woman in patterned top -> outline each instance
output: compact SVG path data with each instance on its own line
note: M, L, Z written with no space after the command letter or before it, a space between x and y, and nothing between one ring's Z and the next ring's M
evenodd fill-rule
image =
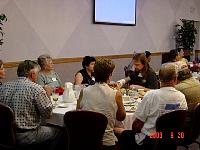
M75 76L74 83L76 85L84 84L91 85L95 84L94 71L94 67L96 60L94 57L90 56L85 56L83 59L82 65L83 69L78 71Z
M5 70L3 65L3 61L1 59L0 62L0 79L5 78ZM0 85L2 85L2 82L0 82Z

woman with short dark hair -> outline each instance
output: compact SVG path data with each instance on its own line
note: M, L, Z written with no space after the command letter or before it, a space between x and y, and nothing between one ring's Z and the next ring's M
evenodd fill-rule
M94 67L96 60L94 57L90 56L86 56L83 58L82 65L83 69L79 70L75 75L74 84L77 85L86 84L91 85L95 84L94 71Z

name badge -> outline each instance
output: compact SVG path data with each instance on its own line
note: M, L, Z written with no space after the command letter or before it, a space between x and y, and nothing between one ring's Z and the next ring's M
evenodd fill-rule
M143 77L141 73L140 74L139 72L138 77Z
M96 78L92 77L92 80L95 81L95 79Z
M57 79L56 78L52 78L52 81L57 81Z

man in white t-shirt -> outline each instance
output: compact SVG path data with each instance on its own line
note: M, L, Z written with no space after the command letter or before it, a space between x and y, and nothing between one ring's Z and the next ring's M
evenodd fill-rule
M157 118L161 115L168 112L178 109L187 109L187 103L185 97L181 92L176 90L174 87L177 81L177 70L178 72L176 65L172 63L167 63L169 64L164 64L161 68L159 72L159 76L161 83L161 88L147 92L142 101L138 106L138 107L135 113L136 119L133 123L132 126L132 130L124 130L121 134L120 138L119 143L121 149L119 150L123 150L136 149L139 145L148 144L144 142L153 132L154 134L156 130L155 126Z

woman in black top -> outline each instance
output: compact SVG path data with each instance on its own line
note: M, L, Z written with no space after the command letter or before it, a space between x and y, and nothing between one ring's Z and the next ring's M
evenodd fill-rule
M95 84L94 71L94 67L96 60L94 57L89 56L85 56L83 59L82 64L83 69L79 70L76 74L75 76L75 80L74 84L76 85L85 84L91 85Z

